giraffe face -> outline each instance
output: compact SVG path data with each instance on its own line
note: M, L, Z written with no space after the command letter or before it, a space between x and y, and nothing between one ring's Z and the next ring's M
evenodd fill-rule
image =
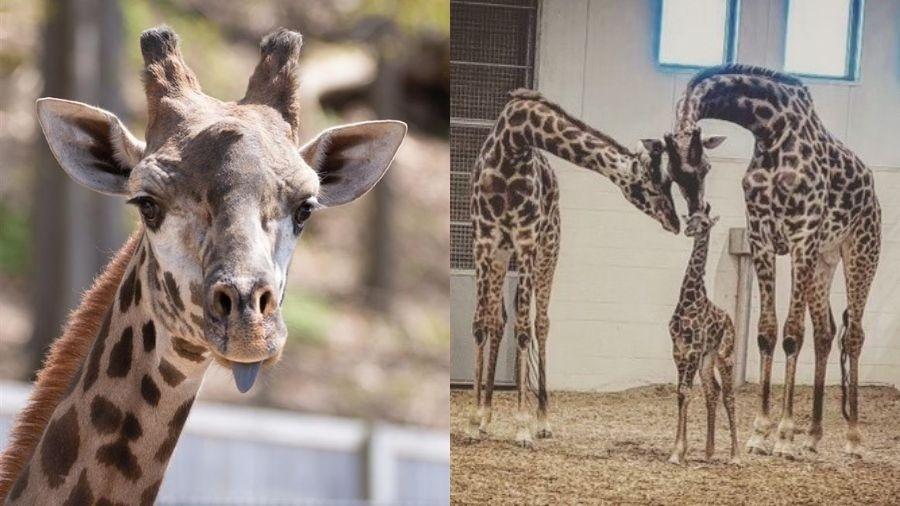
M149 153L132 169L127 186L129 202L136 206L147 231L147 241L156 260L162 288L155 310L168 304L172 313L197 315L184 321L223 364L273 361L280 353L287 336L280 309L287 281L287 274L295 244L312 213L322 207L317 200L323 184L290 139L290 131L274 111L246 106L210 105L210 109L221 108L215 113L188 117L181 133L166 140L156 151ZM166 314L155 315L165 322Z
M146 67L144 77L149 113L146 144L134 137L113 113L79 103L49 98L37 101L41 127L59 164L74 180L98 192L126 196L139 210L149 245L151 288L155 288L151 309L172 334L209 348L218 362L234 370L239 389L249 388L261 363L277 359L287 338L280 309L295 243L313 212L353 201L373 187L387 170L406 132L405 124L394 121L371 121L328 129L300 147L296 71L301 35L281 29L262 40L260 61L251 77L244 100L227 104L201 93L195 76L181 59L175 34L166 29L153 29L142 34L141 45Z
M718 216L712 217L710 216L711 208L707 202L704 209L689 216L684 217L686 224L685 231L685 235L689 237L695 237L699 235L707 234L712 227L718 222L719 218Z
M725 140L725 136L716 136L702 137L700 128L695 128L688 132L678 132L674 134L668 134L664 136L665 148L668 158L668 175L677 185L682 195L686 200L689 214L693 214L705 207L705 178L711 167L705 150L717 147Z
M664 150L662 141L655 139L644 139L636 152L636 159L633 163L627 184L620 185L627 200L646 214L654 218L668 231L677 234L680 229L680 222L674 204L671 191L672 181L662 170L662 157Z

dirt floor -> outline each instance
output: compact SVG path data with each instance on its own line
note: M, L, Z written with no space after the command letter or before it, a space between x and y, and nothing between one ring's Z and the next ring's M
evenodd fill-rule
M594 504L598 503L683 504L900 504L900 390L887 387L861 388L861 427L866 455L861 461L847 457L841 451L846 426L840 414L840 388L827 388L824 436L817 453L802 452L795 462L776 457L743 454L740 467L728 464L728 431L723 408L718 409L715 459L710 463L702 461L705 436L705 405L698 387L690 405L687 464L681 467L666 462L674 440L676 409L674 386L660 385L612 393L551 393L551 422L554 438L535 441L534 450L523 449L515 445L515 393L495 392L494 413L490 436L474 443L465 433L473 396L472 391L454 391L451 396L451 495L453 504ZM742 446L749 436L758 396L758 386L748 385L737 392L738 437ZM812 388L798 387L795 399L795 420L799 433L795 441L803 443L810 419ZM780 413L781 387L775 387L775 412Z

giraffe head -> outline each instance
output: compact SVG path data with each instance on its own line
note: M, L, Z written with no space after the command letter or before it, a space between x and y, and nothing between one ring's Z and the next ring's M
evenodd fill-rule
M406 133L406 125L395 121L366 122L328 129L301 146L297 73L301 34L281 29L264 38L260 47L261 57L241 101L224 103L203 93L197 79L180 55L177 36L165 27L145 31L140 38L145 67L143 75L148 107L146 142L136 139L113 113L80 103L46 98L36 103L42 129L59 164L74 180L97 192L125 196L139 211L144 227L152 279L150 311L172 333L187 327L190 332L183 337L210 350L219 363L234 370L239 389L250 388L261 363L278 359L287 336L280 309L295 243L311 216L320 210L350 202L369 191L385 173Z
M643 139L635 151L636 159L633 163L632 168L631 181L625 185L620 185L627 200L646 214L654 218L668 231L677 234L680 229L680 223L675 207L671 191L672 181L662 169L662 157L664 150L663 142L658 139Z
M668 173L671 178L678 186L680 191L687 202L689 214L693 214L705 207L705 189L704 180L710 169L710 163L704 150L716 148L725 140L725 136L702 136L699 127L694 127L687 131L664 135L665 149L668 156Z
M707 234L711 229L719 220L719 216L714 217L710 216L711 209L710 205L706 202L704 209L684 217L686 224L685 231L685 235L689 237L694 237Z

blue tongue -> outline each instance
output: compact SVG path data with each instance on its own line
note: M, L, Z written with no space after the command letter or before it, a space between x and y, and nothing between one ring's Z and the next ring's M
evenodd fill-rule
M233 374L237 388L242 393L246 393L253 386L262 362L253 363L246 363L232 362L232 368Z

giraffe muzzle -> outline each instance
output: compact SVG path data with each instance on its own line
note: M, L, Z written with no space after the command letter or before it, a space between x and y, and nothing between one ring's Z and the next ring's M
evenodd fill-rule
M278 299L270 283L261 278L223 278L208 285L204 310L206 314L205 329L206 338L215 354L232 369L238 389L244 393L252 386L261 364L278 359L286 339L286 328L281 315Z

